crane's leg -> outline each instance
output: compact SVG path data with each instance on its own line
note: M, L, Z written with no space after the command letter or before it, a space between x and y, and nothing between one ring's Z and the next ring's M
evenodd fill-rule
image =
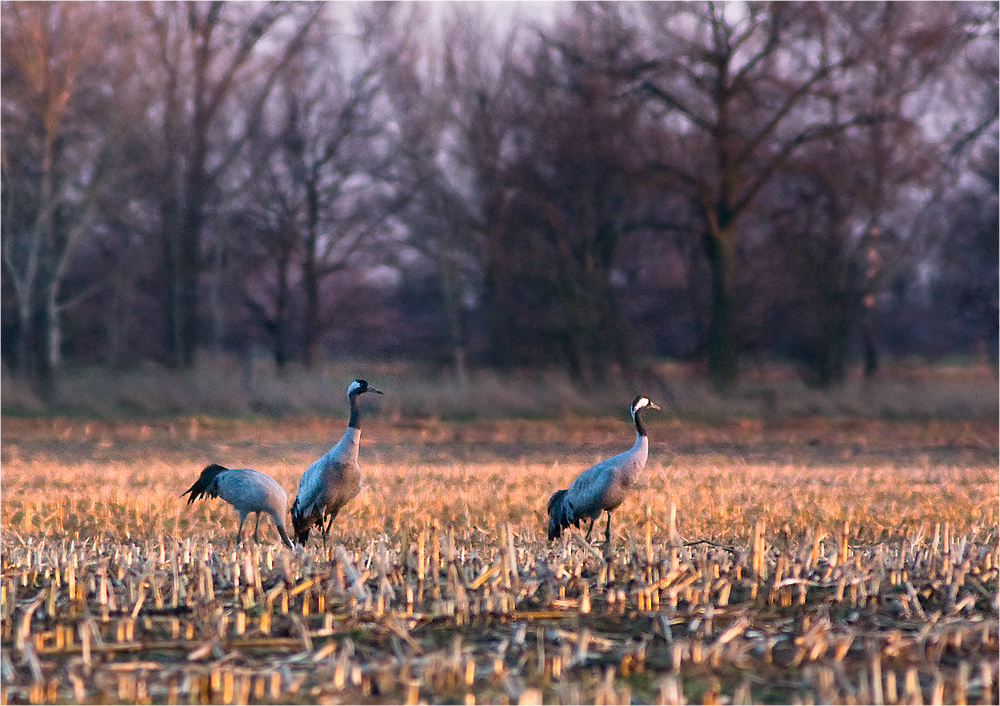
M335 513L331 513L328 517L326 527L324 533L324 539L328 536L332 526L335 517Z
M239 523L236 538L236 545L239 545L241 541L242 528L248 513L240 512Z
M586 535L585 541L589 543L590 539L591 532L593 528L594 524L596 518L591 518L591 522Z
M254 542L259 543L258 535L258 531L260 519L260 511L257 511L256 516L256 520L254 532Z
M607 519L606 534L605 532L606 538L606 543L610 545L610 528L611 512L609 509L607 512Z

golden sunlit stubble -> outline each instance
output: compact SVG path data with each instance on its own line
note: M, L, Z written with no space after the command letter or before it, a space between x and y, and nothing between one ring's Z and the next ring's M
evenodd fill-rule
M1 632L4 648L3 702L104 701L129 703L442 702L567 703L813 701L875 703L995 703L997 691L997 430L989 423L800 422L707 424L650 419L651 451L641 487L614 512L611 547L585 544L578 529L546 542L547 498L588 465L622 448L621 420L510 421L395 425L378 419L366 427L361 456L365 487L335 520L327 548L316 538L290 552L282 547L268 517L261 521L261 545L246 526L243 545L234 545L237 513L219 499L186 505L179 496L207 462L252 467L275 478L292 497L301 471L327 447L337 421L230 422L195 418L145 424L5 420L3 445Z

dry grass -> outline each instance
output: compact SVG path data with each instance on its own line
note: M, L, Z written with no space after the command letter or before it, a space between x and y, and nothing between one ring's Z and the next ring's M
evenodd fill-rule
M187 507L178 496L208 461L256 468L277 478L292 496L300 471L341 434L342 418L241 422L195 417L132 423L4 419L2 453L2 580L3 702L239 703L333 702L554 703L687 702L996 703L998 667L998 437L996 423L820 420L712 424L649 418L652 448L646 487L614 513L612 548L585 546L576 530L552 545L544 540L545 501L583 467L630 442L623 419L566 418L560 421L396 422L387 413L366 426L362 453L368 486L337 521L329 551L315 543L290 553L276 544L233 546L236 512L217 499Z
M602 416L614 414L639 391L661 402L671 402L672 410L684 418L720 421L747 418L778 420L814 416L878 419L995 419L999 401L996 370L983 364L923 366L889 363L877 378L865 381L856 370L842 386L827 390L808 389L791 368L772 365L746 368L736 389L726 396L717 395L694 365L675 363L654 363L636 380L608 379L583 392L562 371L473 371L466 386L450 375L412 363L326 362L309 371L294 366L279 374L268 360L208 359L191 371L176 371L154 366L112 372L102 369L72 369L61 372L52 400L46 406L34 395L28 385L2 371L2 412L10 416L60 415L88 419L146 418L209 414L215 416L269 418L343 414L346 383L355 377L364 377L393 394L379 400L384 417L395 421L438 419L560 418L567 415Z

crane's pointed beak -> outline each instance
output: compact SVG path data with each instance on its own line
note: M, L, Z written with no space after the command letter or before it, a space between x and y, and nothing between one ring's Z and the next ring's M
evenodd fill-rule
M648 407L649 408L658 410L661 409L659 406L652 402L649 402Z
M384 394L379 390L369 385L366 391L371 392L373 392L377 394Z

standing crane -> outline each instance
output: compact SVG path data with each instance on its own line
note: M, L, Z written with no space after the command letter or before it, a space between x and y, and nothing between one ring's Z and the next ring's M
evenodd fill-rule
M188 505L200 497L222 498L239 512L239 524L236 537L237 545L241 540L242 528L248 514L253 512L257 513L253 539L258 542L258 531L261 512L269 514L272 518L283 543L289 548L293 546L284 529L284 519L287 508L287 494L277 481L263 473L250 469L230 469L214 463L205 468L195 482L181 497L190 493Z
M660 409L647 398L641 395L636 397L629 409L635 424L637 435L635 443L629 450L602 461L581 472L572 482L568 488L556 491L549 500L547 508L549 516L548 537L550 541L561 536L563 529L572 525L579 528L581 521L590 518L590 525L586 537L588 543L595 519L605 510L608 516L604 542L610 543L610 528L611 512L621 504L647 462L649 443L646 429L641 416L645 409Z
M361 433L359 425L360 415L357 397L368 392L383 394L363 379L356 379L348 386L348 398L350 405L350 418L348 426L341 440L321 458L309 466L301 477L291 511L293 528L297 541L303 545L307 541L310 530L314 525L319 526L325 546L332 522L342 507L360 492L362 475L358 462L359 445Z

